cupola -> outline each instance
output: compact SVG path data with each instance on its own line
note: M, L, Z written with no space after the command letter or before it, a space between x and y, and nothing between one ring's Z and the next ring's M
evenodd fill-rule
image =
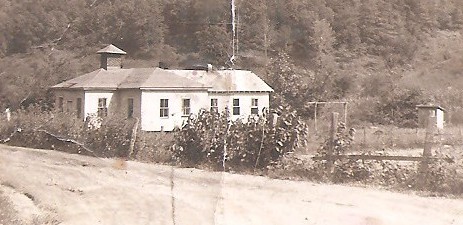
M119 69L122 68L123 64L122 65L123 56L127 54L127 53L122 50L111 44L106 47L98 51L97 54L100 54L100 68L107 70L115 69Z

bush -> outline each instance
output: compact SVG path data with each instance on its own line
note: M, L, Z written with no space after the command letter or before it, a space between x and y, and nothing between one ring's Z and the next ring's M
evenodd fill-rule
M0 136L2 140L7 140L9 144L26 147L48 149L52 149L59 147L66 151L70 152L77 151L76 148L72 149L72 145L68 143L64 143L51 135L52 134L79 140L81 136L84 126L83 122L72 116L66 113L56 113L44 111L38 106L32 106L25 109L21 109L12 113L11 120L0 125Z
M110 157L116 157L129 158L129 150L132 133L132 129L134 121L119 115L112 115L114 116L107 117L103 119L99 128L95 129L87 129L85 136L85 144L88 148L92 149L97 156Z
M254 168L264 168L272 162L279 160L282 156L295 150L298 145L301 144L306 134L306 126L299 118L294 111L282 107L277 110L280 115L277 120L276 115L272 115L249 117L246 121L240 120L234 121L230 121L226 113L222 114L203 111L196 117L191 117L188 121L185 127L180 130L175 136L174 156L181 165L190 166L206 165L214 169L219 169L248 170Z
M418 114L416 109L416 105L425 104L430 102L426 94L421 90L393 85L382 85L385 87L378 88L376 83L375 85L367 83L365 92L370 92L376 89L377 93L372 94L364 93L365 96L357 99L350 103L350 110L351 108L350 117L351 123L362 124L389 125L393 125L397 127L408 128L417 128Z
M54 149L71 153L80 153L94 156L105 157L128 157L129 143L130 143L133 121L125 119L120 116L116 115L103 119L99 128L91 129L85 124L83 120L75 117L73 114L42 110L40 106L32 106L12 113L11 120L0 125L0 138L9 144L19 146L46 149Z
M166 163L168 164L173 162L173 158L172 151L169 150L173 143L173 133L161 132L149 132L139 131L135 145L135 150L133 155L135 159L143 162Z

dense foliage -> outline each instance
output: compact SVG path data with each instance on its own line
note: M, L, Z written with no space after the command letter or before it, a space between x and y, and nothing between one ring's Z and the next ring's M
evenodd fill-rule
M307 128L294 111L286 109L280 108L278 113L281 116L273 115L250 117L245 121L239 120L235 121L231 121L226 113L212 113L205 111L194 117L190 118L186 125L182 129L176 133L175 138L174 155L180 163L190 166L194 166L203 165L222 170L248 170L254 168L260 169L264 168L271 163L277 161L286 154L294 151L297 147L303 143Z
M100 121L98 129L89 125L71 114L49 111L45 111L36 106L32 106L26 109L22 109L12 113L10 122L5 121L0 124L0 143L4 143L20 146L47 149L54 149L65 152L82 154L101 157L120 157L125 158L129 157L129 145L131 140L133 121L125 119L116 115L107 118Z

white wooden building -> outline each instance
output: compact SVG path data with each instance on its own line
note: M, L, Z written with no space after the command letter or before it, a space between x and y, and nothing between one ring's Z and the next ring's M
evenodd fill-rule
M435 123L435 126L440 129L444 129L444 115L445 109L437 105L417 105L418 113L418 123L419 127L426 127L428 121L430 117L433 118L431 122Z
M101 55L100 68L94 71L56 85L52 87L55 94L57 110L69 112L84 120L90 116L104 117L112 113L121 113L129 118L136 117L141 120L141 129L147 131L171 131L177 126L181 126L186 119L192 114L198 113L201 109L221 112L228 110L232 119L245 119L254 114L260 114L269 107L269 95L274 90L255 74L250 71L240 70L215 70L211 68L192 70L174 70L159 68L134 68L126 69L122 67L123 57L126 53L112 44L97 52Z

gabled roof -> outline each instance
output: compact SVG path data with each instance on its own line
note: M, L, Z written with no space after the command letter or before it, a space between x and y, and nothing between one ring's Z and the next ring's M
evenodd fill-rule
M96 52L99 54L107 53L112 54L117 54L124 55L128 54L124 51L111 44L102 49Z
M119 69L109 70L99 69L53 86L52 88L63 89L105 90L126 89L152 89L156 90L175 89L197 90L200 89L207 90L211 92L273 92L273 89L256 75L250 71L238 70L221 70L215 71L193 70L167 70L159 68L134 68L130 69Z

